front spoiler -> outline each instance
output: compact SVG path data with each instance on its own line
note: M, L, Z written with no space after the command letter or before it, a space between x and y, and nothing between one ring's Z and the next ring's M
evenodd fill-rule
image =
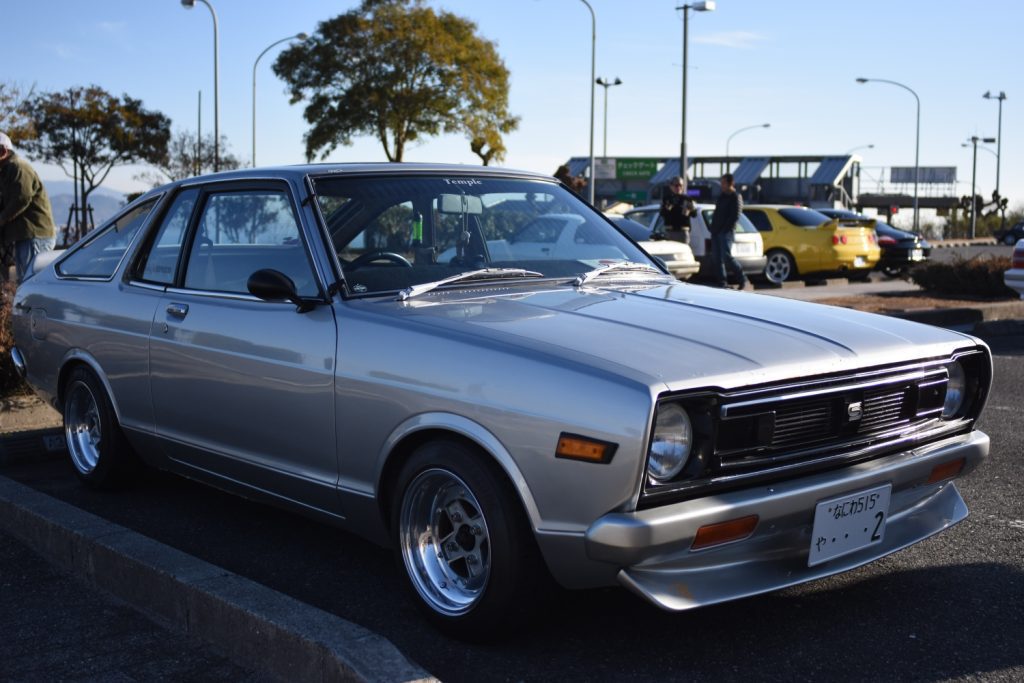
M732 600L779 589L853 569L921 541L965 519L969 511L952 481L926 484L933 467L962 457L967 461L962 473L970 471L988 454L989 438L979 431L896 455L798 480L669 505L655 509L609 515L594 523L587 533L587 553L593 559L619 564L618 582L661 608L676 611ZM815 506L819 500L883 484L891 482L893 489L884 542L811 568L806 566ZM688 549L699 526L749 515L759 515L758 527L746 540L698 551Z

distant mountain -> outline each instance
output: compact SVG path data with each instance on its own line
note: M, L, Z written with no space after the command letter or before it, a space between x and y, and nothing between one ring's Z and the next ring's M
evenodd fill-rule
M55 222L59 225L66 225L70 209L74 201L74 188L71 181L63 180L52 181L43 180L52 206ZM90 194L89 202L93 209L93 220L95 225L99 225L114 215L126 203L124 193L99 187Z

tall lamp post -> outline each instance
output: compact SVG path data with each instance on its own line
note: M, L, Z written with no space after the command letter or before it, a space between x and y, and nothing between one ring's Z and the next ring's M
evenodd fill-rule
M602 78L596 78L596 84L601 85L604 89L604 112L603 135L603 157L607 159L607 133L608 111L608 89L611 87L621 85L622 81L617 77L612 81Z
M308 39L308 35L303 32L298 33L298 34L281 39L273 43L264 49L257 57L254 63L252 81L252 166L256 167L256 101L257 69L260 59L270 50L274 47L282 43L294 40L304 41Z
M726 144L726 159L727 171L730 171L729 167L731 163L730 148L731 140L737 135L743 132L760 128L770 128L771 124L769 123L764 123L745 127L738 129L728 136Z
M219 48L217 15L211 3L207 0L198 0L208 7L213 20L214 52L214 167L214 172L219 171L219 88L218 82L219 76ZM193 9L197 0L180 0L182 5L187 9Z
M596 16L592 7L588 0L581 0L590 12L592 20L592 27L591 84L590 123L589 168L590 172L589 189L589 202L593 205L595 201L595 188L596 180L594 146L595 110L596 90Z
M863 149L872 149L876 146L873 144L867 144L855 146L847 150L844 154L849 155L858 150Z
M857 78L855 82L863 84L870 82L886 83L903 89L911 93L915 98L917 107L916 110L915 163L914 182L914 233L919 232L919 183L920 169L919 162L920 140L920 101L919 97L915 91L906 85L891 80L872 78Z
M992 95L988 90L983 96L984 99L994 99L998 101L998 117L996 161L996 185L995 189L997 196L999 195L1000 181L1001 139L1002 141L1001 126L1003 101L1007 99L1006 93L1001 90L997 96ZM1001 212L1001 229L1005 229L1005 208Z
M686 143L687 82L688 62L688 22L689 10L704 12L714 11L716 4L714 0L703 0L686 4L675 8L683 12L683 29L682 52L683 61L682 68L681 126L681 132L679 176L686 180L687 176L688 163Z
M979 142L989 143L998 142L993 138L980 138L977 136L971 136L970 141L973 147L972 173L971 190L971 208L970 239L976 238L976 225L977 211L976 188L977 151Z

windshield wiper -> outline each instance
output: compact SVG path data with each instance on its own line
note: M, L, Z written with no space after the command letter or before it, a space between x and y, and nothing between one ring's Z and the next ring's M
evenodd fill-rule
M471 271L466 271L450 277L435 281L414 285L400 291L397 300L404 301L428 292L444 285L471 280L479 280L513 278L520 277L528 278L543 277L543 273L517 268L488 268Z
M574 284L576 287L580 287L601 276L607 273L622 272L634 272L665 276L662 271L652 266L640 263L625 261L620 261L613 263L604 265L582 274L575 279Z

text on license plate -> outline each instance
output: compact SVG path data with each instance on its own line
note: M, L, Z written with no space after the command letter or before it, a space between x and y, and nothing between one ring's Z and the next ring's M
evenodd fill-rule
M865 267L867 263L866 258L862 256L856 256L854 260L854 267Z
M913 249L910 253L910 259L913 261L919 261L923 260L923 250L919 249Z
M745 255L749 255L755 253L755 246L753 243L739 242L734 242L732 252L734 256Z
M891 484L822 501L816 505L808 562L808 566L813 566L882 542L890 506Z

